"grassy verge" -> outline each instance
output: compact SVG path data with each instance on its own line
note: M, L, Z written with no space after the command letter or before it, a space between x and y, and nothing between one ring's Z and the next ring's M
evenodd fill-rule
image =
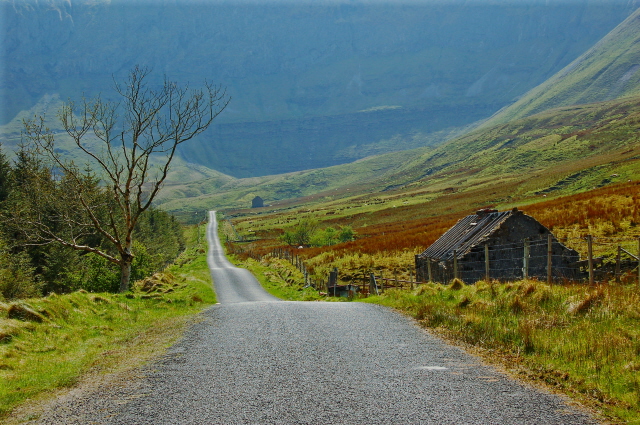
M326 297L319 295L318 291L311 287L305 287L303 274L294 266L286 260L265 256L262 261L257 261L251 258L245 260L241 260L235 255L227 254L231 262L240 267L248 269L258 280L266 291L278 298L290 301L305 301L324 300Z
M162 351L178 338L191 316L215 301L206 262L204 245L197 242L197 229L192 227L188 232L189 248L166 271L137 283L131 293L123 294L77 292L65 295L52 295L45 298L23 300L11 303L0 303L0 407L0 421L9 418L13 409L29 399L41 399L58 389L74 386L86 372L109 372L137 366Z
M535 281L521 281L513 283L480 282L472 287L454 283L449 286L432 284L422 285L413 291L389 291L383 295L362 300L399 309L413 316L423 324L456 341L479 347L487 357L526 377L543 382L601 411L615 423L640 423L640 296L637 286L551 286Z

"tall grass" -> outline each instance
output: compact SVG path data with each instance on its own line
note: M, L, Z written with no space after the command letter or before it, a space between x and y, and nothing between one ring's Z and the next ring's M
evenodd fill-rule
M560 198L527 206L524 210L535 217L549 228L555 231L559 237L583 237L589 234L596 236L636 236L640 234L640 185L637 181L605 187L567 197Z
M494 359L501 358L507 367L522 366L521 372L574 395L583 401L601 409L613 420L634 423L640 421L640 294L637 286L606 286L589 287L578 285L552 286L536 281L520 281L511 283L481 282L471 286L425 284L412 291L389 291L385 294L363 300L400 309L418 319L424 326L435 329L451 338L483 348Z
M314 248L296 249L296 254L303 258L307 267L315 279L326 278L329 270L338 266L342 280L353 281L370 272L407 280L414 271L415 265L414 255L422 252L461 218L473 212L468 209L459 211L466 196L453 193L439 200L439 207L432 209L428 205L412 205L372 212L364 216L339 216L333 213L323 220L324 225L338 226L353 225L356 232L356 240L336 245ZM637 250L637 239L640 235L640 185L636 182L627 182L541 202L525 205L521 209L542 223L561 239L567 239L566 244L586 256L587 246L583 238L588 234L597 237L594 254L615 256L617 243L614 239L629 239L628 243L622 246L634 254ZM274 248L282 246L277 236L298 214L284 212L264 219L252 217L238 219L238 228L253 229L261 238L251 243L237 245L238 249L260 255L268 255ZM454 212L442 213L451 207Z

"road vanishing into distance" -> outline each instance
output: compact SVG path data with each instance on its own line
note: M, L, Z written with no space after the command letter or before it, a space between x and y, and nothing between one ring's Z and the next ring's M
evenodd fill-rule
M92 424L471 424L596 424L586 413L569 406L563 398L515 381L474 357L430 334L402 315L380 306L354 302L283 302L266 293L249 272L235 267L226 260L218 238L215 213L211 211L208 229L210 267L219 302L202 313L201 320L190 328L182 340L170 348L166 354L141 370L137 378L73 396L51 408L39 419L37 423Z

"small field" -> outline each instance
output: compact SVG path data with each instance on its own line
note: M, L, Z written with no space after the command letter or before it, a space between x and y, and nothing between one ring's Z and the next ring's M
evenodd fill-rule
M284 247L302 258L313 279L324 279L334 267L338 267L342 281L359 279L371 272L408 281L415 267L415 256L423 251L460 219L484 205L477 200L482 193L473 196L463 203L465 197L452 193L418 205L394 206L383 200L344 200L342 206L315 205L311 208L300 207L296 209L257 215L248 210L246 214L225 221L226 226L225 240L229 240L240 259L250 256L259 257L271 253L274 249ZM618 245L637 255L640 232L640 183L628 182L608 186L577 194L551 199L539 198L536 204L530 200L496 207L504 210L516 206L542 223L567 245L585 256L587 249L585 237L591 234L594 238L594 255L614 258ZM281 239L285 231L292 229L302 220L316 220L319 232L328 227L337 228L349 225L355 231L355 241L316 247L287 247ZM365 205L370 209L366 212L356 212ZM230 221L235 226L233 233L229 227Z

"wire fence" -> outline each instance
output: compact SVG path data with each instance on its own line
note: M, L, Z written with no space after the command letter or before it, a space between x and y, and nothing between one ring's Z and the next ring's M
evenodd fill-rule
M584 282L593 284L607 282L640 282L640 239L608 239L591 237L558 240L550 236L535 240L525 240L499 245L484 244L476 246L465 252L452 252L449 256L442 258L432 258L416 256L416 268L418 280L445 283L457 278L467 283L473 283L480 280L491 280L510 281L522 279L535 279L550 282Z
M389 278L365 272L360 279L350 278L348 282L340 282L339 271L336 267L326 276L319 278L310 274L302 258L295 251L284 248L276 248L268 255L287 260L303 274L305 287L312 287L324 294L338 296L347 296L379 294L390 288L403 289L413 289L417 284L431 282L446 284L457 278L469 285L481 280L514 281L524 279L534 279L558 284L567 283L578 283L640 284L640 238L599 238L593 237L556 239L550 235L545 238L494 245L486 244L476 246L465 252L453 252L449 259L421 258L417 255L415 273L411 273L409 279ZM259 261L264 257L245 250L236 244L228 243L229 252L245 254Z
M640 284L640 238L623 238L593 237L589 235L584 238L575 238L567 239L567 243L580 253L581 259L580 264L582 280L588 279L590 283L621 283L625 284L634 283Z

